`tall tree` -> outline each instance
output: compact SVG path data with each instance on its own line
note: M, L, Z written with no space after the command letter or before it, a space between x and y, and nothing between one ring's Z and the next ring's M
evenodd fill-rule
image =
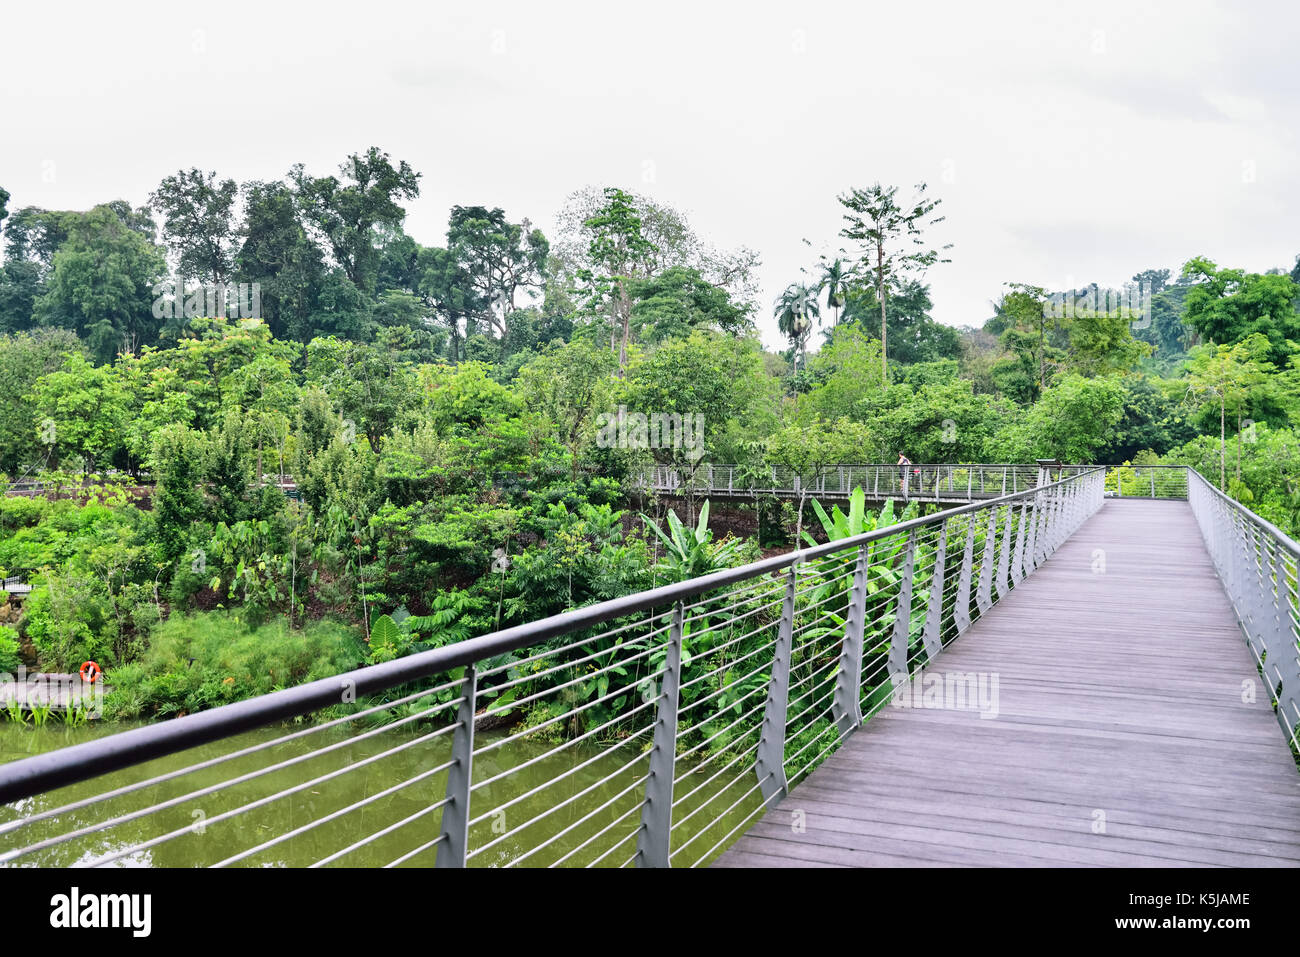
M422 247L417 256L417 291L435 319L447 326L450 332L450 358L457 363L463 358L463 343L469 334L468 323L489 306L482 299L471 278L451 250L435 247ZM462 322L468 324L465 333L460 332Z
M72 329L87 340L98 361L107 362L120 351L132 352L153 341L159 324L152 314L153 287L166 268L161 250L149 243L139 232L128 227L115 211L104 205L72 218L67 239L53 256L53 269L44 292L35 305L35 318L41 322Z
M150 196L150 204L162 216L162 232L165 242L178 253L178 265L181 277L221 284L229 282L233 270L239 230L235 209L240 189L233 179L217 180L215 172L205 172L192 168L166 177Z
M1016 396L1022 399L1037 400L1048 388L1049 370L1054 371L1064 359L1064 352L1053 343L1054 334L1059 330L1059 322L1046 303L1046 291L1040 287L1019 283L1008 283L1009 290L995 306L997 315L989 327L1002 330L1000 338L1003 347L1017 358L1022 367L1031 371L1034 381L1028 396Z
M1292 350L1287 340L1300 341L1300 316L1295 305L1300 288L1287 274L1258 274L1239 269L1221 268L1207 258L1197 257L1185 264L1182 276L1193 284L1186 294L1186 320L1207 343L1232 345L1255 333L1266 336L1271 345L1269 359L1280 367Z
M606 203L583 224L589 239L587 255L591 266L579 270L578 277L584 284L588 307L597 310L603 306L610 320L611 334L611 351L618 354L620 371L627 365L632 299L628 284L646 276L646 263L656 247L643 233L642 222L630 193L615 187L608 187L603 192Z
M743 246L732 250L719 250L700 238L682 212L651 197L629 191L625 194L641 222L641 233L650 245L641 248L634 272L643 278L650 279L673 267L696 269L707 282L726 291L737 305L753 312L759 289L758 273L759 255L751 249ZM590 233L585 224L609 204L604 190L587 187L570 195L556 218L558 229L552 249L555 271L562 283L577 283L582 268L595 269L595 264L589 259Z
M827 304L834 312L833 328L839 324L841 307L845 306L848 274L842 259L837 258L829 263L823 262L819 282L819 292L824 291L827 296Z
M806 343L814 324L820 317L820 308L817 289L803 283L793 283L786 288L776 300L774 311L779 330L791 343L793 351L793 367L797 374L799 366L798 357L802 350L806 363Z
M670 337L687 335L695 328L713 329L735 335L753 328L747 309L733 303L726 290L710 283L694 268L674 266L651 278L632 282L630 291L633 299L632 320L637 337L649 342L657 342Z
M450 214L447 238L448 247L461 271L473 287L482 317L503 342L507 338L509 317L518 307L517 299L521 290L526 290L534 298L542 284L550 246L541 230L532 228L527 218L518 224L509 222L503 210L496 208L454 206Z
M932 303L928 286L917 280L907 280L900 283L891 297L887 320L888 340L891 345L891 354L896 364L910 365L915 363L958 358L961 354L960 335L956 328L935 321L930 315ZM866 329L874 328L875 317L879 315L879 307L873 285L856 285L847 288L841 324L855 323Z
M1240 438L1240 420L1242 412L1252 393L1263 381L1266 358L1270 347L1267 337L1261 333L1253 333L1234 345L1209 343L1194 349L1187 365L1189 376L1189 393L1218 406L1220 422L1220 488L1226 487L1226 412L1232 408L1238 416L1238 434ZM1240 467L1240 440L1238 446L1238 476Z
M284 182L255 182L244 183L245 220L242 242L235 256L235 275L240 282L259 283L263 317L275 337L308 342L316 332L312 320L320 294L324 271L323 254L304 227L294 193Z
M933 215L941 200L925 198L926 184L917 184L915 198L905 207L900 206L896 198L898 186L882 187L879 182L866 189L855 188L838 199L847 211L844 215L845 225L839 235L860 242L862 249L854 270L869 278L874 287L880 308L882 353L882 374L887 384L887 300L892 290L902 278L949 260L941 258L941 253L952 247L949 243L938 249L926 248L923 234L925 230L943 221L945 217Z
M351 282L368 293L374 290L379 260L373 233L375 226L401 226L406 214L399 201L418 199L420 175L403 160L395 167L387 154L372 146L364 155L353 154L339 167L343 179L333 176L315 178L307 176L301 164L294 166L289 174L307 218L323 235L336 261Z

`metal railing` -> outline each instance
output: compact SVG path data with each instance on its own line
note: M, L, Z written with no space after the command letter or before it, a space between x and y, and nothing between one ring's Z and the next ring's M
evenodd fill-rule
M632 477L631 486L660 494L704 496L752 496L756 495L846 497L858 487L873 501L893 497L949 502L966 502L1022 492L1062 477L1079 474L1097 466L1061 466L1045 471L1034 465L1014 464L980 464L960 465L936 464L887 465L879 464L835 465L804 472L788 466L772 465L755 467L703 463L691 471L671 466L651 466Z
M1300 618L1297 611L1297 565L1300 560L1300 545L1281 531L1223 493L1191 467L1185 469L1189 502L1212 560L1254 656L1279 721L1294 750L1300 752L1296 731L1300 721Z
M1107 496L1184 500L1188 498L1189 467L1180 465L1149 465L1133 466L1107 466L1106 479L1106 492Z
M707 864L889 700L892 692L1037 568L1103 503L1103 470L1094 468L1049 484L602 603L426 652L0 766L0 863L47 864L311 865L688 866ZM309 715L316 723L282 724Z

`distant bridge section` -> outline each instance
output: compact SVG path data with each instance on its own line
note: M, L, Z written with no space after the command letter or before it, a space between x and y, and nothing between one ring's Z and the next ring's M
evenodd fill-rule
M692 470L666 466L649 467L634 479L633 486L660 496L722 499L770 496L795 499L810 497L828 499L847 498L855 488L862 488L868 500L895 498L951 504L963 504L1022 492L1095 469L1096 465L1067 465L1048 467L1020 464L856 464L836 465L801 471L784 465L754 466L702 463ZM1187 499L1187 482L1185 466L1106 466L1106 496L1113 497Z

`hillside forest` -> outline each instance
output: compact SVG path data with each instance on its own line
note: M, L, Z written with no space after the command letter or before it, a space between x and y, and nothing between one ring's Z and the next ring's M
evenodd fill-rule
M36 208L0 189L0 502L0 573L31 585L30 595L0 607L0 668L69 672L94 659L110 677L110 716L142 719L187 713L736 564L803 543L812 511L755 496L719 525L719 503L673 502L684 530L636 482L645 467L733 463L756 474L776 464L808 477L841 463L1003 463L1186 464L1292 536L1300 528L1300 261L1256 273L1194 254L1181 263L1136 263L1126 288L1042 289L1012 276L990 277L987 299L960 328L935 322L928 278L962 251L939 245L942 202L921 187L861 186L841 194L843 230L813 240L838 252L813 258L773 301L759 301L758 251L715 247L681 211L633 190L589 187L559 198L550 236L520 211L485 205L453 206L443 236L412 237L403 227L422 174L375 147L322 172L295 166L278 178L240 183L194 168L165 177L152 194L77 211ZM664 441L607 426L617 412L700 423L688 441ZM779 331L777 348L765 348L758 325Z

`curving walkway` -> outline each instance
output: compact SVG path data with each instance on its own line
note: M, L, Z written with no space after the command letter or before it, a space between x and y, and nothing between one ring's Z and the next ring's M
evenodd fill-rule
M1111 499L1042 566L940 655L930 672L984 674L988 693L997 677L996 718L982 718L975 703L963 708L884 708L747 832L714 866L1300 866L1300 777L1187 503ZM1252 687L1255 701L1242 701Z

